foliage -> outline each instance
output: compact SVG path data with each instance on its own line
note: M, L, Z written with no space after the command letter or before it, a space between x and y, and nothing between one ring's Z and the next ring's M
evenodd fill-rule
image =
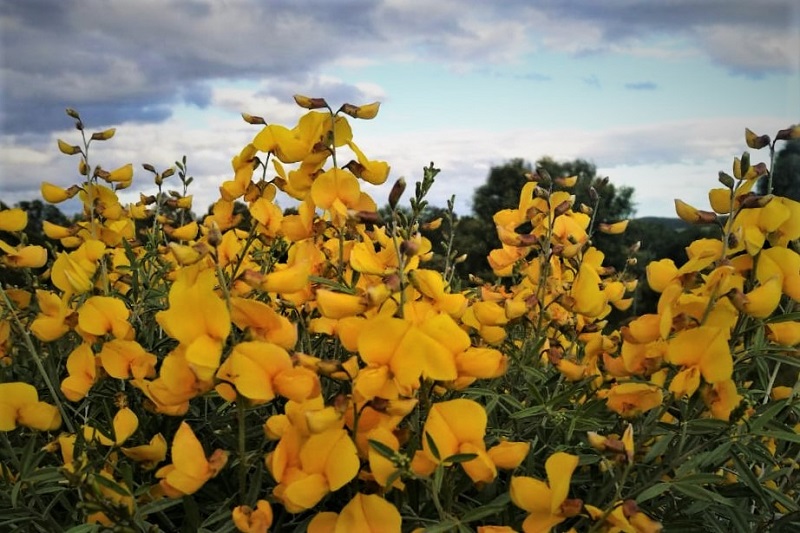
M453 202L437 213L424 200L440 170L429 164L404 208L405 180L395 182L381 217L374 200L361 190L361 180L378 185L389 178L388 163L368 159L354 142L349 119L374 119L379 105L329 107L324 98L295 97L308 111L292 129L244 114L260 130L232 161L232 178L220 185L220 198L200 221L192 217L185 158L166 171L143 165L157 190L134 204L121 205L115 192L132 184L133 165L107 171L90 158L92 144L113 138L114 129L88 134L77 111L67 110L81 134L80 144L58 143L62 153L79 158L79 183L66 189L43 183L43 197L54 204L77 195L85 206L82 219L71 224L43 223L43 231L58 248L29 244L20 236L30 220L23 209L0 210L0 229L19 238L1 243L3 268L23 273L23 283L0 290L0 527L41 531L178 531L453 531L576 530L613 532L790 530L799 526L800 384L777 382L781 367L798 368L800 257L792 248L800 236L800 203L750 190L769 168L743 156L710 194L712 212L676 201L677 214L688 223L712 228L689 245L686 260L649 258L645 273L658 305L617 328L608 320L613 309L630 310L638 281L632 268L642 247L628 248L624 267L611 269L593 243L601 234L619 238L629 223L600 212L602 193L586 192L589 204L576 201L580 179L541 168L529 173L510 205L497 205L492 219L499 244L487 254L493 277L460 284L454 269L463 259L455 249ZM274 202L279 192L299 200L296 212L283 213ZM747 133L751 149L770 143Z
M574 206L584 205L602 215L602 219L597 222L614 222L631 217L634 213L632 197L633 189L629 187L617 188L606 179L597 177L596 166L582 158L573 161L557 162L548 156L537 160L534 168L522 159L515 159L491 169L486 183L475 190L472 205L473 216L462 218L454 243L456 249L467 254L467 259L458 269L463 278L470 274L489 279L491 275L491 268L487 260L490 250L500 247L500 241L494 231L495 223L493 218L498 211L516 206L519 201L519 193L527 181L536 174L558 179L575 177L577 181L570 190L575 195ZM607 263L621 269L628 258L627 246L615 237L607 238L605 234L597 233L594 237L593 245L605 253Z

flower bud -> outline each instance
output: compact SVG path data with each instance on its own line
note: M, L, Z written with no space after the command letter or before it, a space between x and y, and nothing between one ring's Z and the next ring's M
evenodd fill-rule
M734 178L722 171L719 171L718 181L729 189L733 189L734 185L735 185Z
M406 187L406 183L405 179L401 176L394 184L390 192L388 199L389 204L392 209L395 209L401 197L404 192Z
M83 152L80 147L76 145L71 145L60 139L57 139L57 144L59 149L63 154L68 155L73 155L78 154Z
M753 149L760 149L770 144L770 137L767 135L758 135L749 129L745 127L745 138L747 146Z
M259 116L250 115L246 113L241 113L243 120L249 124L254 125L268 125L263 117Z
M218 224L215 220L212 220L210 228L207 235L208 242L212 247L217 248L221 244L222 238L222 234Z
M399 249L401 253L408 257L412 257L418 253L419 249L419 245L416 241L410 240L403 240L400 244Z
M110 128L100 132L96 132L91 135L91 140L103 141L111 139L114 135L116 130L115 128Z
M323 108L327 108L328 104L324 98L320 98L308 97L303 95L295 94L293 97L296 103L301 107L311 110Z

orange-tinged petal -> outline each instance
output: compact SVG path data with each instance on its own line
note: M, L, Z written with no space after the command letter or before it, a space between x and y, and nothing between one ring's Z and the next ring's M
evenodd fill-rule
M794 346L800 344L800 322L779 322L767 324L768 334L771 341L783 346Z
M579 271L572 285L571 294L575 301L574 308L575 312L582 314L588 317L597 317L601 315L606 307L607 303L607 298L604 292L600 288L601 280L596 270L585 262L582 262Z
M732 198L730 189L724 188L716 188L709 191L709 199L712 209L719 214L728 214L730 211Z
M18 424L41 431L53 431L59 428L62 423L61 415L56 407L45 402L39 402L27 404L20 408L18 416Z
M744 310L747 314L756 318L768 318L775 310L780 302L782 292L781 281L777 278L772 278L746 294L746 300L744 306Z
M649 286L655 291L660 293L675 279L678 274L678 270L674 263L671 259L664 259L649 263L646 268L647 281Z
M366 309L366 301L360 296L336 292L325 289L318 289L316 292L316 300L320 311L323 316L334 319L339 319L360 314Z
M166 439L159 433L154 436L148 444L129 448L120 448L124 455L137 462L144 463L146 468L152 468L161 461L165 460L168 448Z
M311 273L311 268L308 262L304 261L300 261L289 267L268 273L261 287L268 292L287 293L294 293L302 290L308 285L308 278Z
M315 473L303 477L288 484L282 494L282 500L287 510L292 513L296 513L314 507L330 490L327 482L323 474Z
M511 478L510 491L510 496L513 503L517 506L531 513L545 513L549 515L553 498L552 492L545 482L534 478L521 476L516 476Z
M113 420L114 435L115 441L118 446L125 442L136 430L138 427L138 418L136 415L130 408L124 407L118 411Z
M123 300L114 297L94 296L87 300L78 310L78 323L81 329L90 334L100 336L111 333L117 338L127 338L132 330L128 320L130 313Z
M400 343L412 325L401 319L386 317L379 317L368 321L358 339L358 351L365 363L369 365L389 365Z
M549 457L545 464L549 485L552 492L551 506L550 511L555 515L559 510L562 503L566 500L572 475L580 460L577 456L561 452L557 452Z
M504 440L491 448L487 451L488 455L497 467L510 470L518 467L527 456L531 446L529 442L513 442Z
M307 533L335 533L335 529L339 514L333 512L320 512L308 523Z
M401 516L396 507L377 494L366 495L358 493L342 510L337 520L334 533L399 533L401 529Z
M69 355L67 359L66 365L69 376L62 381L61 388L62 393L71 401L78 401L84 398L96 380L96 359L89 343L83 343L74 349Z
M479 445L469 442L465 442L459 448L459 453L477 455L474 459L462 462L461 466L474 483L490 483L497 475L497 468L485 450L482 441Z

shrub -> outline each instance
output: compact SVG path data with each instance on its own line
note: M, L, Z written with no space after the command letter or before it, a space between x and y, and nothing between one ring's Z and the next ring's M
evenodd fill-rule
M677 214L690 223L716 226L716 237L700 238L688 247L686 264L661 259L647 265L647 283L659 296L657 313L635 316L613 331L605 319L613 309L627 311L637 279L603 265L603 255L591 245L594 231L621 234L628 223L595 225L596 206L575 206L569 191L575 180L532 173L517 206L493 217L502 246L488 256L497 281L455 288L452 272L459 253L449 245L434 264L431 243L420 235L420 216L439 169L426 167L407 208L400 208L405 180L395 182L384 221L360 182L383 183L390 173L387 163L369 159L354 143L349 119L372 119L379 105L330 107L322 98L295 97L309 112L291 129L245 115L260 130L232 161L233 178L220 186L220 198L201 222L192 218L186 159L161 172L146 164L157 190L134 204L122 205L115 193L133 181L133 165L107 171L90 159L90 145L113 138L113 129L87 135L78 112L68 110L83 138L77 146L59 140L59 150L79 159L80 183L66 189L44 183L41 194L50 203L80 196L84 218L71 226L43 225L53 246L2 243L2 265L25 274L21 287L2 286L0 352L1 525L40 531L151 530L254 531L514 531L582 530L601 531L777 530L798 525L798 388L795 372L800 334L800 254L800 203L750 190L770 170L743 155L710 194L711 212L676 201ZM27 223L24 210L0 211L0 230L20 233ZM286 215L274 201L279 191L300 202ZM776 142L747 132L748 146L773 150ZM238 199L246 202L249 224L233 208ZM446 236L454 232L452 205L445 214ZM776 140L800 136L796 126L778 133ZM164 190L168 179L181 180L181 190Z

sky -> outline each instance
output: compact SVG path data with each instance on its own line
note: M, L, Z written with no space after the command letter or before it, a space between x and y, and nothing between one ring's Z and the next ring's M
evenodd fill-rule
M562 161L585 158L616 186L633 186L637 216L674 216L674 197L707 209L707 189L717 186L718 170L730 172L733 158L745 151L744 128L770 135L800 121L800 3L795 0L507 0L502 2L445 0L137 0L0 0L0 199L8 204L38 198L42 180L65 186L79 182L77 159L58 152L57 138L77 145L81 138L64 108L78 109L89 132L116 126L115 139L91 146L90 165L111 169L132 162L135 169L134 186L119 195L128 203L155 191L151 175L140 167L144 162L165 170L186 154L196 214L218 199L218 185L232 177L231 160L260 130L243 122L240 113L263 116L268 122L293 126L304 111L294 104L292 94L323 97L333 106L381 101L380 113L374 121L351 121L355 140L369 158L388 161L392 169L386 186L365 188L382 206L392 182L401 176L411 183L422 178L422 168L432 162L441 170L429 200L442 207L455 194L458 214L469 215L474 189L484 183L491 168L518 157L532 162L546 155ZM767 160L768 152L752 153L753 162Z

